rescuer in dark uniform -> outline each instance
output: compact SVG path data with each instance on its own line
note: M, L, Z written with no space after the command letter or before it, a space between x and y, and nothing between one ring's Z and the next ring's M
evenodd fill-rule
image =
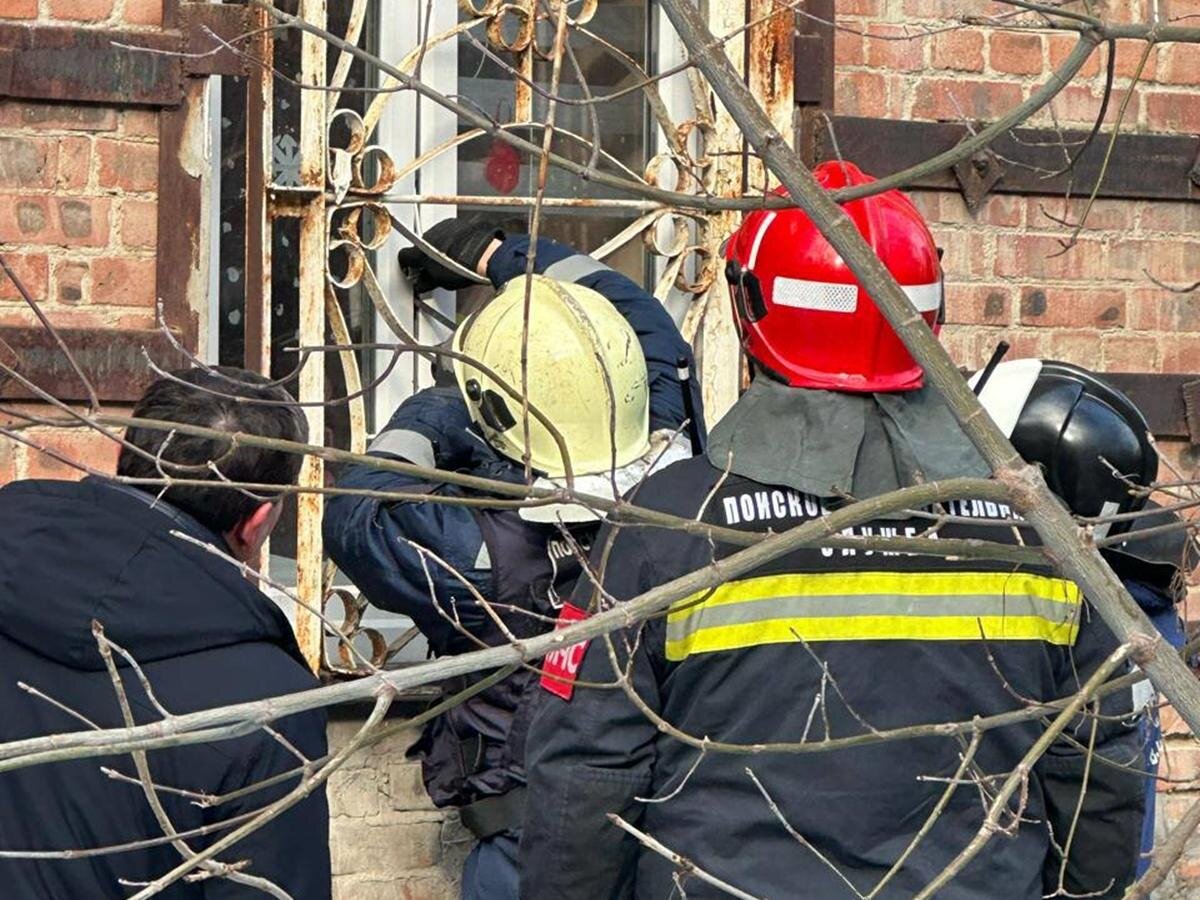
M606 817L614 813L708 873L755 897L842 898L868 894L898 865L878 897L912 897L942 872L982 826L990 796L1045 729L1034 718L985 731L964 774L926 834L911 847L963 760L968 737L934 734L879 743L871 730L973 720L1069 695L1117 645L1073 585L1046 566L814 546L794 551L745 576L674 603L668 614L586 646L578 683L613 683L615 659L638 703L621 687L540 694L528 741L529 807L520 848L523 898L724 897L722 892L634 840ZM711 433L706 456L680 462L650 477L636 492L636 504L736 529L782 531L819 517L848 496L863 500L905 485L954 476L985 476L986 468L894 333L834 250L799 209L753 212L728 244L726 269L743 346L755 368L751 387ZM1078 745L1062 740L1037 763L994 837L938 897L1040 899L1053 841L1065 841L1086 764ZM603 570L604 602L581 580L572 601L583 610L630 598L737 550L683 531L625 525L603 526L595 547L610 546ZM1119 891L1134 871L1142 798L1140 781L1121 770L1091 768L1087 814L1108 827L1075 835L1067 890ZM943 291L936 247L920 215L903 195L891 190L844 207L932 328L937 326ZM1036 536L1001 503L964 500L946 506L955 515L937 531L942 538L976 538L1037 546ZM1072 735L1086 744L1094 721L1097 748L1113 756L1122 741L1137 754L1137 731L1118 715L1082 720ZM919 535L931 522L914 511L852 529L858 536ZM851 164L826 163L813 172L828 190L870 181ZM809 742L816 752L723 752L705 741L738 745ZM855 746L817 751L826 738L859 738ZM1013 519L1013 528L970 522L972 518Z
M703 435L698 386L690 376L691 351L661 303L628 278L605 265L551 240L538 241L528 329L522 320L530 239L455 218L428 229L424 240L468 268L485 274L501 293L458 326L452 346L519 389L526 375L530 405L547 416L564 438L578 493L594 495L624 491L652 468L690 456ZM472 508L427 501L393 502L339 495L328 500L323 531L330 556L376 606L411 616L439 657L548 631L580 572L575 547L588 548L599 525L595 514L574 503L511 509ZM456 807L478 841L464 869L462 893L468 900L516 897L516 847L526 796L522 763L528 719L518 711L537 679L522 669L430 722L413 751L421 759L426 786L435 805ZM484 371L456 358L450 382L420 392L403 402L369 448L369 454L515 483L524 482L525 443L520 404ZM463 488L359 465L348 467L338 482L341 487L479 497ZM560 449L540 420L530 416L528 450L533 471L545 484L562 484L565 470ZM413 247L400 254L419 294L438 286L456 291L471 283ZM522 373L522 342L528 336L528 370ZM446 685L454 693L482 675ZM422 550L431 551L454 568L451 572ZM490 603L491 611L476 601L474 592Z
M1195 541L1176 513L1161 509L1136 487L1155 483L1160 459L1150 437L1149 427L1134 402L1093 373L1069 363L1035 359L1007 360L971 379L985 408L1026 460L1040 465L1050 486L1077 516L1101 519L1092 529L1096 538L1124 538L1103 548L1101 553L1163 637L1175 648L1183 647L1186 635L1176 606L1186 597L1188 576L1200 558ZM1149 867L1154 841L1155 779L1162 750L1157 693L1146 680L1134 685L1132 701L1140 731L1145 804L1138 875ZM1141 511L1141 516L1104 521L1105 517L1129 515ZM1111 761L1125 765L1132 763L1127 757ZM1056 884L1046 884L1047 893L1055 891Z

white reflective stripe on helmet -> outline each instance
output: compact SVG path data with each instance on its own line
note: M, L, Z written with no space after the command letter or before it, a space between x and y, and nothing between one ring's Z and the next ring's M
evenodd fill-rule
M777 213L771 210L765 217L753 241L747 265L748 270L753 271L756 265L758 253L765 234L767 230L776 217Z
M943 285L941 281L927 284L907 286L901 285L902 289L917 310L922 313L935 312L941 308L943 297Z
M856 284L836 283L789 278L781 276L775 278L771 291L771 299L776 304L793 308L842 313L854 313L857 307L858 288Z
M777 304L788 307L830 312L853 313L857 308L858 285L852 284L795 279L781 276L774 280L771 298ZM934 312L941 308L943 294L942 281L919 285L901 285L902 289L919 312L923 313Z
M996 366L979 395L980 402L1005 436L1010 438L1042 369L1042 362L1038 359L1021 359L1003 362ZM982 374L977 371L968 382L973 389Z

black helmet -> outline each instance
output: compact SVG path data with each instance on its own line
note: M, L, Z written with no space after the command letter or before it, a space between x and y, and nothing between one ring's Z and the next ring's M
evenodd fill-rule
M1162 509L1152 500L1145 505L1146 515L1139 516L1121 542L1106 547L1101 551L1116 574L1123 580L1136 580L1171 592L1175 601L1179 603L1186 591L1186 578L1200 561L1200 551L1195 536L1183 526L1183 520L1174 512Z
M1150 440L1148 424L1136 406L1125 396L1088 371L1068 363L1031 359L1006 361L995 366L980 392L980 401L1026 461L1041 464L1049 487L1078 515L1090 517L1142 509L1146 497L1131 492L1129 484L1149 486L1157 476L1158 456ZM1119 523L1111 529L1098 528L1100 534L1128 529L1128 523Z

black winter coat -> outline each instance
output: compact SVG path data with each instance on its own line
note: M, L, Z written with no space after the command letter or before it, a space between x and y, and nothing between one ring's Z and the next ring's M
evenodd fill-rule
M1045 567L811 546L794 550L716 588L683 598L642 628L588 643L578 675L580 683L613 683L612 652L649 715L622 690L580 689L567 701L541 690L528 738L529 805L520 850L522 898L656 900L674 895L676 867L615 827L605 816L613 812L712 874L756 897L838 900L871 893L900 858L905 860L878 895L883 900L912 897L947 867L983 825L985 809L974 785L958 786L924 839L912 844L958 767L966 740L928 735L874 744L868 731L972 720L1071 695L1116 646L1116 641L1075 587ZM1106 697L1095 735L1095 752L1120 765L1085 764L1092 722L1078 721L1041 757L1020 793L1021 823L991 841L937 897L949 900L1037 900L1062 885L1071 896L1118 897L1134 875L1143 811L1144 779L1127 766L1140 760L1140 740L1126 690ZM645 480L633 499L638 505L741 530L782 532L827 514L820 499L722 472L701 457L673 465ZM594 547L612 542L603 585L614 598L625 601L740 549L681 531L628 525L602 528ZM1029 719L985 732L972 761L983 773L1001 778L1016 767L1046 726ZM703 752L655 725L652 714L693 737L745 745L861 738L863 743L825 752ZM853 536L915 536L928 527L928 518L896 519L856 526ZM955 522L942 527L938 537L1014 542L1010 531ZM948 503L950 513L969 518L1014 518L1002 503L963 501ZM690 899L725 895L685 872L682 886ZM1052 842L1073 831L1070 859L1064 868ZM593 587L581 582L573 602L587 609ZM1078 821L1073 823L1086 773L1088 786ZM1036 545L1036 534L1023 528L1025 544Z
M221 540L187 516L134 491L95 478L81 482L23 481L0 488L0 721L0 742L85 730L80 720L17 687L24 682L104 728L123 726L114 689L92 634L92 620L140 663L160 704L178 714L300 691L317 685L304 665L285 615L228 563L169 534L176 529L223 547ZM0 850L83 850L163 837L139 785L107 778L101 767L134 776L133 760L127 755L70 760L0 773ZM320 790L218 857L224 862L249 861L245 872L272 880L298 900L331 896L327 804ZM145 849L69 860L0 859L1 894L22 900L126 897L135 889L119 884L151 881L178 865L182 857L167 843ZM296 767L297 759L269 735L259 732L227 741L149 751L149 764L154 781L161 786L220 796ZM250 813L284 795L296 782L283 783L206 809L175 793L160 792L160 799L177 832L184 833ZM327 753L324 711L312 711L276 721L276 729L311 759ZM219 878L191 883L179 882L159 896L204 899L246 897L255 890ZM138 724L160 719L129 667L120 670ZM229 830L187 839L199 851Z

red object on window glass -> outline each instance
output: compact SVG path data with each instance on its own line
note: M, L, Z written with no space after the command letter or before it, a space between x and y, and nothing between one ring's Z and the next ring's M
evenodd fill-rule
M519 184L520 176L520 156L515 147L501 139L495 138L485 164L485 176L488 182L494 189L503 194L511 194Z

